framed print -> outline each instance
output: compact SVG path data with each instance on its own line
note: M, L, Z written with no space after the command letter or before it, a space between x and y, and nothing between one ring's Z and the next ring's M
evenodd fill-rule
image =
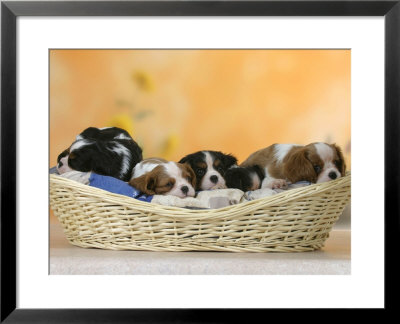
M92 1L3 1L1 8L2 38L1 165L1 322L116 322L145 321L222 322L238 314L237 307L244 312L263 312L271 308L391 308L394 302L388 297L394 286L388 283L396 280L390 261L395 252L390 240L398 234L398 216L400 7L399 1ZM246 166L233 164L223 170L226 159L251 160L251 153L268 144L298 142L305 144L316 142L337 143L327 148L319 144L305 153L309 162L316 156L311 166L313 177L308 182L327 192L340 182L347 191L337 191L334 201L340 208L334 216L330 206L318 228L310 229L310 218L296 231L293 219L283 225L286 245L272 248L261 226L271 227L282 215L274 214L269 223L263 217L281 208L287 216L293 196L288 193L278 209L274 204L269 211L255 209L239 219L236 198L207 200L225 208L226 214L209 216L218 220L213 232L207 232L207 223L190 224L191 234L179 232L178 228L205 206L194 202L185 219L169 222L167 212L177 213L170 205L153 213L167 218L140 218L149 198L170 203L167 187L179 183L181 175L162 169L169 181L159 189L151 177L142 178L143 183L118 175L131 195L133 189L140 188L142 201L126 203L112 191L92 210L95 194L85 195L79 187L76 207L67 198L71 191L69 179L55 183L48 169L53 166L60 175L66 165L80 172L94 172L83 181L105 185L107 174L96 170L110 170L111 164L96 163L96 169L79 170L68 161L86 156L83 150L93 138L82 131L90 125L108 133L115 126L128 132L116 134L114 145L105 147L120 153L129 149L146 158L157 157L181 163L193 176L184 176L178 195L209 189L197 173L200 164L212 164L216 171L208 175L212 184L224 180L220 188L227 187L229 171ZM250 171L254 187L239 187L249 200L264 199L247 195L259 187L263 194L305 179L291 166L290 182L262 186L275 170ZM351 236L336 236L330 230L350 198L350 178L343 165L351 169ZM324 253L304 252L319 249L326 241L343 247L345 262L328 263L341 258L327 248ZM289 162L292 147L280 146L272 156L275 166ZM191 165L185 156L204 149L205 160ZM282 262L283 254L290 251L293 268ZM319 181L325 162L330 168L326 175L330 180ZM119 205L119 217L110 216L109 207ZM77 218L79 214L98 215L87 222ZM123 145L132 138L141 150ZM129 227L129 240L121 229L122 223ZM311 240L310 246L295 242L306 238ZM317 201L315 209L324 208L325 201ZM273 258L262 258L266 251L275 253ZM247 227L236 229L229 226L245 223ZM142 251L105 251L92 248ZM166 253L172 253L177 262L171 262ZM69 226L71 218L82 227ZM215 163L217 151L225 151ZM158 234L166 231L166 243ZM49 218L49 203L54 213ZM301 290L302 299L295 298ZM247 206L257 206L257 200Z

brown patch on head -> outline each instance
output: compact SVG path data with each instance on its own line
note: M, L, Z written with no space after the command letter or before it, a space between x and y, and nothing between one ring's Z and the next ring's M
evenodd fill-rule
M165 171L164 167L161 164L149 172L139 177L130 180L129 184L137 189L142 192L149 195L160 194L164 194L170 191L173 187L175 183L175 179L170 177Z
M205 169L207 168L207 164L204 162L197 162L195 165L196 167L201 169ZM187 165L190 165L188 162Z
M317 178L319 174L324 168L324 162L318 154L314 144L310 144L304 147L307 151L306 157L310 162L313 168L315 175L316 173L316 178Z
M216 169L218 166L222 166L222 161L217 158L214 162L213 165Z
M344 176L346 171L346 166L343 154L341 149L338 145L334 144L330 144L330 146L334 151L334 158L333 162L341 174L341 176Z
M182 175L182 177L188 181L192 186L194 188L196 188L196 176L194 172L189 163L177 163L177 166L181 169Z
M216 158L213 162L213 168L219 172L223 177L226 170L224 166L224 163L218 158Z
M318 175L314 168L318 167L323 168L323 163L313 146L309 145L302 147L294 147L290 150L286 156L283 161L283 172L285 176L290 182L294 183L300 181L309 181L315 184Z

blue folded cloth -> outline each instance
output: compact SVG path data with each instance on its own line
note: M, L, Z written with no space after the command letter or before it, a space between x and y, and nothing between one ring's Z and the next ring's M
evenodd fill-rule
M138 190L127 183L123 181L113 177L100 175L92 172L89 179L89 185L93 187L99 188L110 192L123 195L147 202L151 202L153 196L144 194Z
M141 192L135 188L129 185L128 183L113 177L101 175L97 174L93 172L76 172L66 173L63 176L69 179L77 181L88 185L94 187L114 193L124 195L136 199L147 202L151 202L153 195L147 195ZM56 167L52 167L49 171L50 174L59 174Z
M51 174L59 174L59 173L56 166L55 166L51 168L50 167L49 172Z

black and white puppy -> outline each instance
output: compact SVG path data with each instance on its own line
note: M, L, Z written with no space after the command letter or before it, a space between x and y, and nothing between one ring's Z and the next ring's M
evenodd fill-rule
M129 134L128 132L120 128L114 127L101 128L89 127L75 137L76 139L69 148L65 150L58 156L57 163L57 169L60 174L73 170L85 172L92 171L99 174L114 177L124 181L129 181L134 166L142 160L142 150Z
M255 165L254 166L242 167L241 166L237 167L233 167L228 170L225 174L226 187L230 188L236 188L241 190L245 192L255 190L260 188L262 181L265 177L264 171L259 166Z
M219 151L206 151L202 150L188 155L182 158L178 163L187 163L193 170L196 176L196 190L200 190L219 189L226 188L226 185L224 177L226 171L231 167L237 164L237 159L230 154L225 154Z

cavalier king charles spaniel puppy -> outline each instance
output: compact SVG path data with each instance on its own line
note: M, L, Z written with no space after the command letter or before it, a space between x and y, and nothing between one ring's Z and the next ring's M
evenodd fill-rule
M277 189L287 187L288 182L295 183L299 181L308 181L312 183L320 183L336 179L345 175L346 167L342 151L336 144L330 144L319 142L306 145L286 144L275 144L252 153L239 167L230 169L226 175L228 187L238 188L244 191L255 190L261 188Z
M160 158L150 158L144 160L137 164L133 170L131 179L129 182L130 185L144 193L150 195L172 195L182 198L195 196L196 177L192 169L188 165L165 160Z
M142 160L142 150L132 138L127 131L116 127L99 128L89 127L77 136L75 140L70 147L65 150L58 156L57 163L57 169L59 174L74 170L77 171L87 172L92 171L101 175L111 176L124 181L129 181L133 167Z
M227 188L224 176L226 171L233 166L237 166L237 160L234 156L217 151L199 151L188 155L182 158L179 162L180 163L188 164L194 171L196 178L196 190L222 189Z

